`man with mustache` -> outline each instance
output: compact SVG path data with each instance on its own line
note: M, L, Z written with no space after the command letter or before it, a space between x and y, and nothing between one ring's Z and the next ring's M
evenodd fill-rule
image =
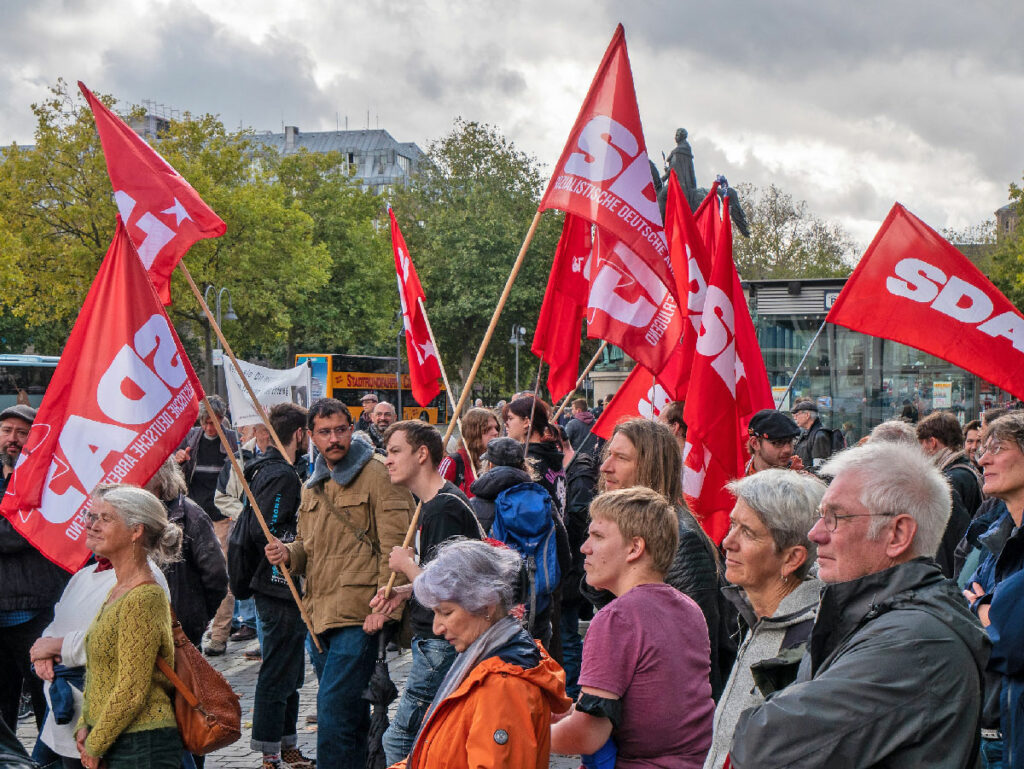
M296 575L306 575L303 601L324 651L315 663L321 670L318 693L317 763L321 767L361 769L366 764L367 738L370 722L369 703L360 697L373 672L377 640L375 635L389 618L399 619L400 609L389 615L372 613L368 604L391 575L387 560L393 548L402 544L413 513L413 497L406 488L392 484L384 464L373 460L373 447L362 441L352 440L353 421L346 405L327 397L312 404L307 423L319 453L313 472L302 491L295 540L287 545L275 538L266 545L266 556L273 566L284 562ZM406 582L400 574L397 585Z
M37 727L41 727L45 706L42 681L31 672L29 649L53 618L53 609L70 576L46 558L18 533L6 517L0 516L0 716L14 732L17 728L17 718L23 682L27 682L32 698ZM0 411L0 459L3 465L0 480L0 496L5 492L15 465L27 441L36 413L35 409L22 403Z

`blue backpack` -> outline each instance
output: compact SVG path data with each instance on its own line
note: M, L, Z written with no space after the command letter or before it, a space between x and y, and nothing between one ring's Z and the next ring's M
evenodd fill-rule
M528 583L526 600L531 624L537 612L545 609L551 601L551 595L559 585L561 578L561 570L558 562L556 532L550 495L543 487L536 483L528 482L515 485L499 493L495 500L495 517L491 532L491 537L504 543L523 556Z

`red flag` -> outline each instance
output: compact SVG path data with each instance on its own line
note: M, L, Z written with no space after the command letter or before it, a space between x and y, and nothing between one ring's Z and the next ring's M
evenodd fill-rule
M706 215L706 211L718 212L717 182L698 209L705 232L695 221L673 171L670 175L666 209L666 226L676 277L689 281L679 289L687 298L686 318L682 321L683 331L679 342L663 369L656 376L644 366L638 364L618 391L610 406L606 407L592 429L599 437L609 438L618 422L650 412L657 416L666 402L685 399L710 271L710 258L704 243L714 240L716 215ZM618 397L625 392L630 394L625 398Z
M175 267L193 243L201 239L224 235L227 226L209 207L183 177L127 125L96 98L80 80L78 85L92 108L104 153L118 209L141 259L164 305L170 305L170 278Z
M179 444L196 419L202 388L120 219L116 234L74 325L0 506L14 527L48 558L72 573L90 556L85 544L85 520L91 491L99 483L121 482L144 485Z
M598 228L591 271L591 286L588 301L588 337L603 339L619 347L632 358L652 371L659 372L664 368L681 336L683 325L680 309L668 288L641 258L624 242Z
M438 380L441 376L438 354L431 340L425 312L425 295L393 211L389 206L389 212L399 294L406 334L406 342L413 396L420 406L426 406L441 392Z
M732 237L727 195L722 202L721 227L716 235L716 252L706 293L684 412L687 429L687 446L684 452L684 488L692 509L710 536L719 543L728 530L728 515L733 503L731 495L723 488L725 483L742 475L746 456L745 439L747 421L757 410L775 407L763 361L732 256Z
M549 364L548 387L553 400L558 400L574 389L578 376L581 339L581 321L586 312L589 289L589 261L592 249L591 225L589 221L566 213L561 237L556 250L552 269L542 305L531 349L533 353Z
M1024 315L959 251L901 205L895 204L834 304L826 320L872 336L894 340L939 357L973 373L1020 398L1024 398Z
M642 130L622 24L617 27L599 67L540 205L541 210L557 208L587 219L631 248L679 302L662 221Z

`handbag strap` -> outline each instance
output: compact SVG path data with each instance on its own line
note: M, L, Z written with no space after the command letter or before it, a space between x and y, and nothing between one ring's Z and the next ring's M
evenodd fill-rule
M192 708L198 708L199 701L191 690L187 686L183 680L179 677L171 667L162 657L158 656L156 663L157 669L167 677L174 686L177 691L181 694Z

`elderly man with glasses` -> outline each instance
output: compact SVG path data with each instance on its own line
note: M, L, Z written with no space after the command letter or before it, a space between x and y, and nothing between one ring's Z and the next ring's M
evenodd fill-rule
M762 704L741 714L730 753L735 769L783 767L972 767L977 756L982 696L982 676L991 648L985 633L953 585L944 577L933 559L951 511L949 483L917 447L885 443L870 443L839 454L822 468L822 474L833 478L808 537L816 544L820 578L825 584L818 614L796 682Z

